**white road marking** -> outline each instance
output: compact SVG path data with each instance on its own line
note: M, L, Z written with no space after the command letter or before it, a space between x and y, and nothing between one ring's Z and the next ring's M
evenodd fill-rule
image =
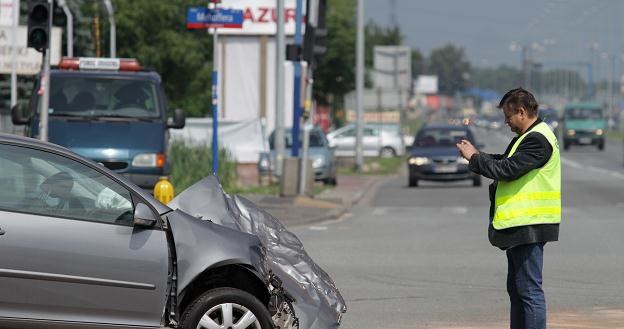
M373 214L374 215L379 215L377 216L385 215L387 212L387 208L382 207L378 207L374 209Z
M323 231L328 229L328 227L326 226L311 226L310 225L309 230L318 231Z

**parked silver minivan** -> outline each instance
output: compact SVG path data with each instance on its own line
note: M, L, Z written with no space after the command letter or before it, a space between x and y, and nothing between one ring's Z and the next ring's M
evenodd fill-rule
M399 124L387 123L366 123L363 128L363 155L369 157L376 157L374 156L387 157L402 156L405 151L405 144L401 133ZM327 134L327 138L331 147L335 149L333 153L337 156L355 156L356 130L355 124L351 123Z

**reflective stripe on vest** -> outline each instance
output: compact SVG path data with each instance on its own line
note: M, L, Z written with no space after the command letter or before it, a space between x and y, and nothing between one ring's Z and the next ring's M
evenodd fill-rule
M511 157L525 137L533 131L544 135L552 147L552 155L544 166L530 171L516 180L510 181L498 181L495 198L495 212L493 222L493 227L498 230L513 227L540 224L555 224L561 222L561 172L559 148L557 138L547 124L542 122L520 136L513 145L507 157Z

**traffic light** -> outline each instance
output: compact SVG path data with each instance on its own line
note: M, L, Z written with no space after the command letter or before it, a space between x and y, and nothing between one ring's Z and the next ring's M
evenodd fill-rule
M39 51L43 51L49 47L50 31L50 3L46 0L29 0L28 5L28 29L27 46L35 49Z
M315 15L307 15L306 29L302 54L303 59L315 67L318 58L326 52L326 43L327 31L325 22L326 4L326 0L317 0L315 1L308 1L308 13L315 12ZM312 8L309 6L314 6L317 8Z

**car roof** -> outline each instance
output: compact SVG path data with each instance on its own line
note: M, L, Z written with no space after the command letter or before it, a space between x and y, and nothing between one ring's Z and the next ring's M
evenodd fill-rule
M578 109L589 109L600 108L601 110L602 106L600 104L593 102L582 102L578 103L571 103L566 105L565 108L566 110L569 109L573 108Z
M438 129L457 130L464 130L469 131L468 127L464 126L455 125L447 124L433 123L435 124L427 124L421 128L421 130L430 129Z
M66 148L53 143L42 141L37 139L10 134L0 133L0 144L14 144L29 147L27 146L35 147L58 153L69 158L78 158L84 161L93 163L93 161L79 155ZM147 200L151 200L151 194L148 198L149 193L135 185L132 182L121 175L102 167L101 169L107 170L127 185L134 186L134 191L138 193ZM168 207L160 202L149 202L157 209L155 209L160 215L172 210Z
M154 71L141 71L137 72L129 71L110 71L92 70L84 71L68 70L52 69L51 72L51 76L62 77L83 77L116 78L132 79L143 80L150 80L160 82L161 79L158 73Z

